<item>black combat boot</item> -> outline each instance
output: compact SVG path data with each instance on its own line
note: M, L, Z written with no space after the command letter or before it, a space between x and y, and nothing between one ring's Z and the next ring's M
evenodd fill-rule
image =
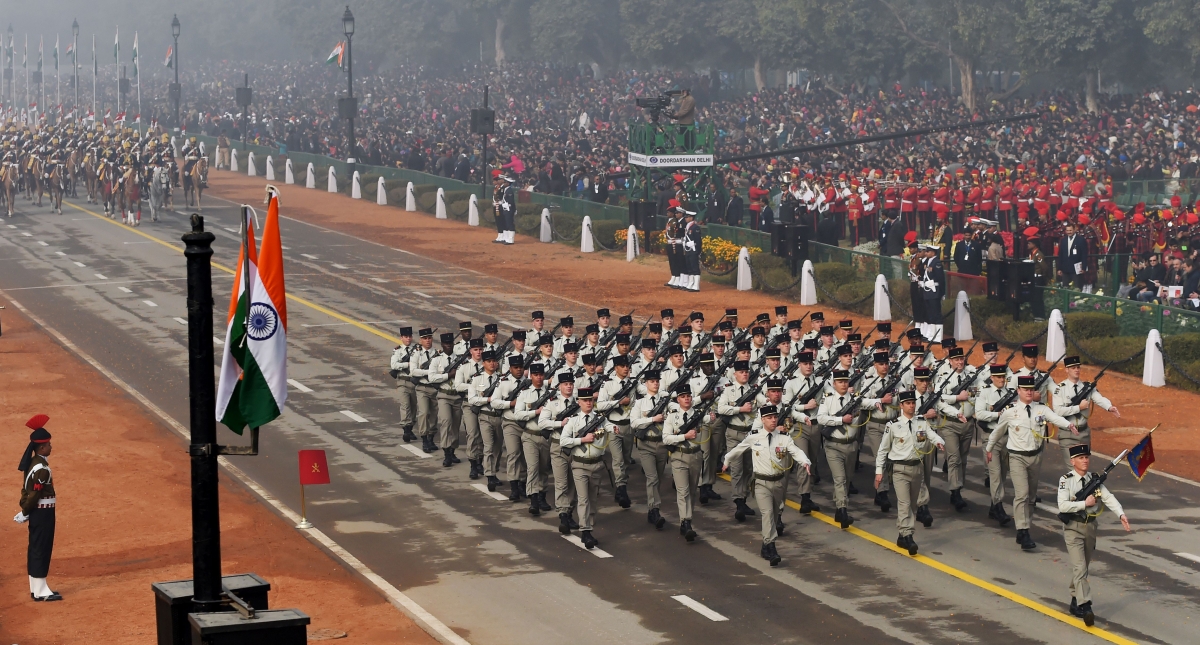
M547 512L553 510L553 507L549 505L546 499L546 491L544 490L537 494L537 501L539 508L542 512Z
M846 508L838 508L835 518L839 522L842 529L846 529L853 524L854 521Z
M698 500L701 505L707 505L710 500L708 493L708 485L700 485L698 492Z
M951 491L950 500L952 504L958 512L966 512L968 509L968 503L962 498L961 489L956 489Z
M785 525L782 519L782 515L776 515L776 521L775 519L777 534L779 536L783 536L784 534Z
M692 527L691 520L683 520L681 527L681 532L687 542L694 542L697 536Z
M1083 620L1086 626L1090 627L1094 626L1094 620L1095 618L1092 607L1092 602L1089 601L1079 605L1079 610L1082 614Z
M479 478L481 473L481 466L478 460L470 459L469 462L470 468L469 477L471 480L475 480Z
M1010 523L1012 519L1005 511L1001 502L993 505L989 511L989 517L998 521L999 527L1005 527Z
M595 548L599 543L593 536L591 530L586 530L581 532L581 540L584 546L589 550Z
M443 467L452 467L454 462L451 459L452 450L447 448L448 449L443 449L444 458L442 463Z
M819 506L812 502L810 494L802 494L801 497L802 498L799 512L803 514L810 514L815 511L820 511Z
M918 507L916 514L916 519L922 523L927 528L931 527L933 523L933 517L927 505L923 505Z
M411 424L408 426L404 426L403 431L403 439L406 443L411 442L417 438L415 434L413 433Z
M766 543L762 543L760 551L760 556L765 559L770 559L770 551L769 546L771 546Z
M568 511L567 518L568 526L573 530L578 530L580 527L577 521L573 517L572 513Z
M667 521L662 517L658 508L653 508L648 512L647 519L649 523L655 526L655 528L661 530Z
M860 492L858 490L851 481L847 481L847 491L848 495L856 495Z
M535 493L528 497L530 503L528 511L531 515L539 516L541 512L538 502L537 495L539 494Z
M747 515L751 515L753 513L746 504L744 499L738 498L734 498L735 508L735 512L734 516L736 521L740 522L744 522Z
M1028 529L1018 531L1022 550L1026 551L1030 551L1036 548L1036 544L1031 535Z
M450 458L453 464L461 463L461 459L455 454L457 448L450 448L449 451Z
M487 488L489 492L495 492L496 490L501 484L500 480L496 476L487 476Z
M887 491L878 491L875 496L874 503L880 508L881 512L886 513L890 511L891 505Z
M510 494L508 498L511 502L515 503L521 501L521 496L517 481L514 480L509 482L510 486Z
M429 453L434 453L437 449L435 444L433 435L428 434L422 437L423 444L423 448L424 452Z
M571 529L569 519L569 513L560 513L559 516L560 521L559 528L560 534L567 535L571 533Z
M777 548L774 542L767 545L769 564L773 567L777 566L781 563L782 559L778 553Z
M723 500L723 497L715 492L711 484L705 486L709 500L714 501L718 501Z
M623 485L616 488L615 499L620 506L627 509L631 506L631 501L628 495L626 486Z
M526 482L523 479L518 482L518 491L521 499L528 497L527 496Z

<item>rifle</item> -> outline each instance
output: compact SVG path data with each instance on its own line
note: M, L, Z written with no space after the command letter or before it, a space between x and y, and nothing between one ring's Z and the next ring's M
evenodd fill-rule
M1111 470L1116 467L1129 451L1129 449L1125 449L1108 464L1103 471L1094 477L1075 494L1074 500L1082 502L1095 493L1106 480ZM1080 515L1086 518L1087 510L1074 513L1058 513L1058 517L1065 524L1073 519L1081 519Z
M619 326L611 328L606 332L604 336L599 339L599 344L604 345L615 339L616 334L619 333ZM626 315L632 316L633 311Z
M639 329L635 335L630 338L641 338L649 323L653 320L654 316L652 316L647 318L647 319Z
M850 400L835 414L839 419L849 414L857 414L863 398L859 395L851 395ZM821 425L820 432L821 436L825 439L831 439L834 432L841 428L841 425L835 426Z
M402 362L407 363L412 354L413 348L417 345L411 344L405 347L408 351ZM394 379L400 379L400 369L392 369L387 373ZM399 346L396 348L399 349Z
M547 386L547 391L538 398L530 407L530 409L535 411L541 408L554 396L559 393L558 392L557 388Z
M574 415L580 409L577 401L573 400L559 413L555 417L555 421L562 421Z
M737 400L734 406L739 408L754 399L760 392L766 382L759 382L753 386ZM758 378L762 368L757 368L750 373L747 384L760 380Z
M522 391L530 386L532 382L530 378L524 377L518 383L517 387L512 390L504 400L507 402L511 402L515 401Z
M1079 406L1084 400L1088 400L1095 389L1097 383L1107 370L1114 362L1109 362L1096 376L1091 382L1085 382L1081 391L1072 398L1070 404L1072 406Z
M761 365L765 364L767 351L775 348L784 341L788 339L788 335L786 334L778 334L769 340L763 349L762 355L755 361L754 365Z
M447 367L443 372L443 374L449 374L458 368L470 358L470 351L469 349L465 352L455 357L453 361L449 363Z
M1015 401L1018 395L1019 388L1013 388L1012 391L999 401L992 407L992 411L997 412L1001 412ZM1039 379L1035 384L1034 389L1038 390L1045 381L1050 375L1053 370L1057 365L1059 361L1056 361Z

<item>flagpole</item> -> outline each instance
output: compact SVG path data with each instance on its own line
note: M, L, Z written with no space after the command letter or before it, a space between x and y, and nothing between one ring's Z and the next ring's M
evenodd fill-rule
M137 32L135 31L134 65L135 77L137 81L137 99L138 109L136 118L138 125L139 138L142 134L142 126L141 113L142 109L140 93L140 53L137 46Z
M120 74L119 63L119 27L117 27L114 46L114 74L116 78L117 89L116 94L116 114L120 115L121 109Z
M94 33L92 38L93 52L93 104L92 117L93 121L92 125L94 126L96 115L98 109L97 96L97 87L98 65L96 54L95 37Z

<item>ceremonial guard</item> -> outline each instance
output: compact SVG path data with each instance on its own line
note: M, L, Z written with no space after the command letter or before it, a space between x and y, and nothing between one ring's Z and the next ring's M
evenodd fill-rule
M20 501L20 511L14 518L15 523L29 523L29 540L27 552L27 568L31 598L35 601L62 601L62 595L50 589L46 581L51 562L55 533L56 518L55 514L56 496L52 474L48 459L52 450L50 433L43 428L49 420L48 415L40 414L31 418L25 425L32 429L29 442L17 467L23 474L23 483Z
M1068 465L1072 464L1070 448L1076 445L1090 445L1090 436L1089 419L1093 411L1093 406L1106 410L1114 416L1120 419L1120 411L1096 389L1095 382L1087 383L1081 381L1081 362L1079 356L1069 356L1064 358L1063 363L1068 377L1057 385L1053 393L1053 404L1055 412L1075 424L1079 434L1059 437L1059 442Z
M496 219L500 233L499 239L493 241L510 245L514 244L515 227L514 223L517 210L517 191L515 187L516 178L508 174L501 174L498 182L500 189L499 200L496 204Z
M698 292L700 279L700 258L703 248L703 243L700 225L695 220L696 212L684 211L684 217L685 225L682 238L683 260L682 270L684 273L681 288L688 291Z
M403 430L403 441L412 442L417 436L413 434L414 420L417 404L415 399L416 391L410 372L410 365L412 354L418 349L412 338L412 327L401 327L400 332L400 344L396 346L390 359L391 374L398 382L399 422Z
M1017 532L1016 540L1023 550L1031 550L1037 547L1029 532L1042 453L1046 440L1051 434L1047 426L1052 425L1078 433L1074 425L1054 412L1051 408L1035 401L1035 380L1033 376L1019 376L1018 381L1019 402L1003 411L985 446L985 456L989 462L994 458L992 452L998 440L1007 432L1007 446L1009 454L1009 469L1014 485L1014 514Z
M946 294L946 278L940 257L941 247L932 244L924 245L925 257L921 284L922 296L924 300L924 312L925 322L921 333L926 339L935 342L941 339L943 325L942 302Z
M766 404L759 411L762 427L732 448L726 453L723 470L728 470L730 463L740 461L745 453L750 452L753 471L755 499L762 517L762 532L763 542L760 555L769 561L771 566L776 566L782 561L774 543L783 530L781 511L786 491L785 477L795 467L808 471L810 464L808 457L785 432L777 432L778 408L775 404Z
M668 448L680 519L680 533L690 543L697 537L692 525L694 502L698 497L698 488L703 461L701 429L704 419L696 416L708 414L702 410L693 410L692 405L692 393L689 385L681 384L675 388L677 407L666 419L663 428L663 440Z
M590 389L583 388L576 392L580 410L563 429L560 441L562 447L571 451L572 474L578 499L578 507L581 543L589 550L595 548L599 543L592 534L596 514L601 477L604 470L603 460L613 426L593 410L594 396Z
M672 278L664 285L669 287L681 289L685 288L687 281L684 276L682 239L685 227L681 213L682 209L674 203L667 211L664 233L667 257Z
M916 396L913 391L905 391L898 395L900 411L898 417L887 423L876 454L875 467L875 486L878 491L884 483L885 473L889 472L897 498L898 515L897 520L898 533L897 546L906 549L910 555L917 555L918 547L913 538L915 523L915 513L924 484L923 477L923 460L925 455L933 452L935 446L944 449L944 442L925 419L916 415L917 407Z
M1122 526L1127 532L1131 531L1130 523L1120 504L1102 483L1083 501L1076 500L1077 494L1092 483L1099 475L1089 472L1090 460L1090 447L1086 444L1077 444L1070 447L1071 471L1059 478L1058 505L1059 516L1064 524L1064 537L1072 569L1070 612L1075 616L1080 617L1089 628L1095 624L1088 577L1090 565L1096 544L1097 530L1097 519L1105 507L1119 517Z

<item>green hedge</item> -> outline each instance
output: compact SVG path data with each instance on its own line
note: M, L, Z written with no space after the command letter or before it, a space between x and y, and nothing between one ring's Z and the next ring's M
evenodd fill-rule
M874 281L858 281L845 284L837 288L834 294L839 301L846 302L854 302L865 297L869 294L873 294L875 287ZM873 315L874 302L873 297L850 308L850 310L860 314Z
M972 319L976 321L983 320L987 320L993 317L1008 315L1011 317L1008 301L999 301L990 299L985 296L972 296L968 298L971 311Z
M831 293L835 293L838 287L858 280L857 272L853 266L846 264L834 262L813 264L814 278L822 287ZM777 258L782 263L783 259Z
M406 205L406 187L401 187L387 190L388 204L394 206L404 208Z
M1063 317L1069 335L1076 339L1103 338L1110 338L1119 336L1120 331L1117 323L1113 316L1101 313L1084 312L1067 314Z
M1131 336L1099 337L1079 341L1078 346L1100 360L1100 365L1113 361L1123 360L1145 348L1145 338ZM1163 342L1165 352L1190 375L1200 375L1200 333L1187 333L1165 337ZM1137 377L1141 376L1144 366L1144 356L1139 356L1136 360L1115 364L1109 369ZM1166 380L1169 385L1192 391L1200 389L1168 365L1166 371ZM1069 345L1067 354L1075 353L1075 347Z
M620 220L592 220L592 226L594 235L600 242L606 246L611 247L616 243L615 232L628 229Z

